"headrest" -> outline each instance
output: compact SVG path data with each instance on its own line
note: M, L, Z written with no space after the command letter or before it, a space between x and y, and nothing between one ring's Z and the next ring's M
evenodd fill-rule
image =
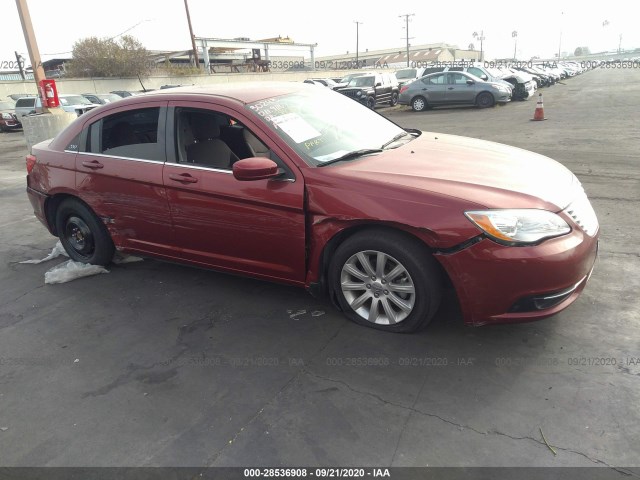
M220 128L216 116L203 113L192 113L190 116L191 129L196 140L201 141L217 138L220 136Z

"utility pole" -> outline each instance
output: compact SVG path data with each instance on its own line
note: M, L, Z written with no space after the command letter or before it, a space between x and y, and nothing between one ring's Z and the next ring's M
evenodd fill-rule
M16 0L16 4L18 11L31 63L38 92L40 92L39 86L41 81L46 79L37 43L26 0ZM43 97L42 102L43 106L42 107L44 113L51 113L45 106L45 100ZM56 111L59 109L53 109Z
M191 21L189 9L187 0L184 0L185 7L187 18L190 34L193 52L196 68L200 69L199 59L195 41L195 37L193 31Z
M359 25L363 23L364 22L354 21L356 25L356 68L359 68Z
M414 16L416 15L412 13L413 14L407 14L399 15L399 18L405 17L406 31L406 45L407 63L407 67L411 66L410 65L409 52L410 43L409 45L409 26L408 28L409 22L409 17Z
M518 33L517 31L513 31L512 34L512 36L515 40L514 50L514 54L513 56L514 62L517 58L517 41Z

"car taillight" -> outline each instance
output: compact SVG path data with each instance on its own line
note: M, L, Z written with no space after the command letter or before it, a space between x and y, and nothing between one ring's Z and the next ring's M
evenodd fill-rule
M400 88L400 93L402 93L408 89L409 87L405 85Z
M26 157L26 161L27 173L30 174L32 170L35 165L37 160L36 156L32 155L27 155Z

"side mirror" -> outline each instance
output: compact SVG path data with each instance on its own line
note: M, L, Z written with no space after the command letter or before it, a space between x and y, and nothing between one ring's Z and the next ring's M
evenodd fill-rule
M469 79L467 79L466 84L470 86L475 84L475 82L473 80Z
M277 164L273 161L264 157L252 157L236 161L233 165L232 170L235 178L240 181L250 181L266 179L275 177L279 175L279 170Z
M382 86L382 83L381 82L377 82L376 81L375 86L378 87Z
M488 81L488 76L486 75L482 75L480 78L485 81Z

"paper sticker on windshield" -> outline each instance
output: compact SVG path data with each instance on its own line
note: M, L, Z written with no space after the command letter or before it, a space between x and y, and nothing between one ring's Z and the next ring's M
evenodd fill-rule
M284 131L288 135L297 143L301 143L321 135L318 131L296 113L289 113L271 118L273 124Z

